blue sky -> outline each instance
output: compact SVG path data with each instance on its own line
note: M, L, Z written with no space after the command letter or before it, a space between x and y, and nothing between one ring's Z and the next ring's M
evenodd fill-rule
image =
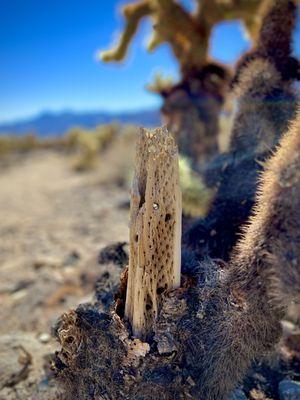
M145 43L150 31L150 23L143 23L138 35L130 49L130 53L126 61L120 65L106 64L95 61L96 50L109 48L124 23L117 8L125 1L119 0L0 0L0 122L27 117L45 111L76 110L80 111L91 110L132 110L159 106L159 97L147 92L144 87L158 71L176 77L178 72L176 63L167 45L162 46L152 54L148 54L145 49ZM212 41L211 55L224 62L232 63L249 45L238 22L222 23L215 29ZM183 1L190 7L190 0ZM296 36L300 38L299 28Z

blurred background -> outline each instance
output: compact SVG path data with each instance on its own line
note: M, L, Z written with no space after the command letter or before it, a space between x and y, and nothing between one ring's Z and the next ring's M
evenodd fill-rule
M32 0L15 0L10 2L1 1L0 48L1 61L0 70L0 131L10 133L24 133L32 131L39 135L58 134L78 123L90 127L96 124L124 118L121 114L128 112L136 114L143 111L149 114L153 120L145 121L154 125L158 123L156 112L160 105L160 97L146 91L145 86L151 82L157 72L178 79L178 67L169 45L164 43L150 54L145 49L151 30L151 23L149 19L144 19L130 47L126 60L121 63L103 64L97 58L97 51L109 48L115 41L125 25L119 8L126 2L118 0L104 1L90 0L88 4L80 0L62 2L57 0L39 2ZM233 64L241 54L250 48L250 41L240 21L224 21L214 26L211 38L209 52L212 57L224 63ZM300 52L300 28L298 23L294 38L295 52ZM185 0L181 2L188 10L195 6L192 0ZM139 116L132 116L131 121L144 124L142 112Z
M162 40L155 44L150 52L146 49L154 27L163 28L159 14L142 19L123 57L117 62L104 51L116 46L126 25L121 9L129 1L73 0L10 0L0 0L0 214L0 355L5 364L5 375L1 372L0 399L50 399L52 384L48 374L46 379L43 368L47 363L47 357L56 347L49 330L63 311L91 298L94 289L104 275L117 279L120 269L103 270L101 263L116 257L121 267L126 260L126 243L128 239L129 191L134 162L134 143L139 126L154 127L161 125L162 119L180 132L190 129L185 118L195 114L186 96L186 87L191 88L194 81L201 86L196 95L200 99L202 116L220 114L219 124L208 127L214 131L214 142L204 146L195 139L198 154L190 153L182 137L177 137L181 153L180 166L184 213L187 219L205 215L212 196L211 189L206 187L201 177L201 170L210 156L227 150L234 105L229 95L225 102L225 85L238 58L251 48L261 16L259 8L247 11L240 19L238 13L217 21L207 33L208 44L200 55L200 67L188 65L189 57L180 52L172 40L184 43L183 48L188 48L179 31L170 16L166 29L174 29L170 40ZM300 17L299 12L293 42L293 55L300 56ZM176 2L187 15L194 12L197 1L183 0ZM193 126L201 136L207 127L201 118ZM104 256L100 250L113 243L118 244ZM197 47L198 43L192 32L189 45ZM206 78L208 64L209 86L202 85ZM253 4L261 4L263 0L254 0Z

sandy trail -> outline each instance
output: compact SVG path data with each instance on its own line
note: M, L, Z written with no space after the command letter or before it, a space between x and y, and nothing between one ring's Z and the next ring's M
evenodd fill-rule
M96 181L100 178L101 170L91 174L77 174L71 171L68 161L65 156L53 153L39 153L0 174L0 207L2 214L0 229L0 256L2 262L17 256L34 257L44 254L59 256L79 247L85 250L89 247L100 246L105 243L127 237L127 215L123 212L118 212L116 208L126 195L123 191L98 185Z
M6 370L16 373L18 362L4 368L0 366L0 399L31 398L27 386L34 387L31 381L37 383L43 373L41 366L43 356L57 346L48 334L57 317L64 311L89 298L92 292L95 281L101 273L101 267L97 263L97 255L102 247L115 241L126 241L128 237L128 210L119 206L128 200L128 193L123 189L112 186L100 184L103 171L99 169L90 173L77 173L72 171L68 157L59 153L47 151L32 154L0 172L0 207L1 211L0 234L0 354L3 358L2 342L6 343L9 337L11 342L22 341L28 344L26 349L33 358L29 375L11 388L6 383L1 371ZM4 356L12 359L20 357L15 351ZM42 394L35 393L31 399L44 398Z

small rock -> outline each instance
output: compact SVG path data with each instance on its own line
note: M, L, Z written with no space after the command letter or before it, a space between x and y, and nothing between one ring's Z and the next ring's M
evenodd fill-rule
M48 333L41 333L40 335L39 333L38 340L42 343L48 343L51 337L50 336Z
M112 244L105 247L100 251L98 258L98 263L101 264L106 264L111 262L116 265L121 267L121 268L125 267L128 263L128 255L126 251L124 250L124 246L128 244L125 242L118 242L113 244Z
M28 292L27 290L19 290L21 291L14 292L12 295L12 299L17 302L18 301L22 300L27 296Z
M33 281L29 280L23 280L16 282L1 286L0 289L0 294L15 293L24 289L32 285Z
M56 269L54 268L59 268L62 266L63 262L59 259L55 257L47 256L43 256L40 258L36 259L33 263L33 265L34 269L38 270L44 268L51 268Z
M9 347L7 343L0 341L0 354L1 358L0 377L0 389L6 386L11 387L15 385L21 381L26 379L30 371L30 367L32 363L32 358L30 353L21 345L16 345Z
M291 381L287 380L284 380L279 383L279 392L280 400L300 400L300 382Z
M247 400L247 398L243 391L240 389L235 389L230 398L230 400Z
M255 388L250 391L250 395L251 399L256 400L269 400L266 396L264 392L258 389Z
M129 199L125 199L125 200L120 201L118 205L116 206L120 209L129 210L130 208L130 201Z
M74 250L68 256L64 262L64 266L73 266L79 261L81 257L78 251Z

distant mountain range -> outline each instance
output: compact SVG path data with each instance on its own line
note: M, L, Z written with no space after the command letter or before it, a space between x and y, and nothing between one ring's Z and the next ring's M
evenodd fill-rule
M101 124L107 124L113 122L118 122L124 124L133 124L141 126L152 127L160 125L161 122L159 110L140 110L142 111L117 113L99 112L81 112L43 113L31 119L22 120L4 124L0 124L0 134L19 134L34 133L40 136L62 135L68 130L73 127L93 128Z

